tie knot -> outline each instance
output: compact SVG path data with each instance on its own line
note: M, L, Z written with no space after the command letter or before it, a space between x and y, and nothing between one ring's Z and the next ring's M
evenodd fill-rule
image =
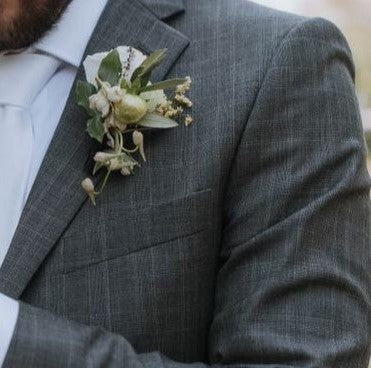
M22 54L0 56L0 105L13 105L26 108L30 107L41 90L53 75L56 71L60 64L60 61L50 56L41 54L21 53Z

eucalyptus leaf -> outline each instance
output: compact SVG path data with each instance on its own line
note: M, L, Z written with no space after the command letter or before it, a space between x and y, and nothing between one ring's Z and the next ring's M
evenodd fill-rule
M132 83L131 88L129 92L130 92L130 93L135 95L139 95L141 88L141 84L140 79L137 79Z
M119 52L115 48L103 59L100 65L98 73L99 78L103 81L105 81L111 84L112 87L118 84L122 73L122 64L120 58Z
M125 79L122 79L120 83L120 85L121 89L125 89L128 93L131 89L131 83Z
M185 83L187 80L183 78L184 79L171 79L153 84L142 88L140 92L146 92L158 90L162 90L173 89Z
M76 90L76 94L77 104L86 110L86 111L90 116L94 116L95 112L89 107L89 97L97 92L95 86L87 82L84 82L79 80L78 82L77 80Z
M96 140L101 143L103 142L104 134L105 136L105 131L101 117L97 115L96 115L87 121L87 131L90 137Z
M130 81L133 82L139 79L141 87L147 86L151 74L154 69L161 64L165 57L168 50L166 49L161 49L154 52L147 57L143 62L134 72Z
M171 119L160 115L155 113L148 113L144 118L137 123L139 125L144 127L153 128L159 128L164 129L173 128L178 126L178 123Z

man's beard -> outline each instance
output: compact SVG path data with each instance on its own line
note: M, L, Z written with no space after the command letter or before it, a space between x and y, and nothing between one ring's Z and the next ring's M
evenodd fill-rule
M0 0L0 51L5 50L14 50L24 48L30 46L44 35L56 23L71 0ZM18 4L15 6L8 4ZM12 11L8 10L12 7ZM7 14L13 14L10 16Z

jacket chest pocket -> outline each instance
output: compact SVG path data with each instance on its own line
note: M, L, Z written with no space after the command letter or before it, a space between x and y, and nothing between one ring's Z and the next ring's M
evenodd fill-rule
M111 203L107 209L100 212L93 209L88 220L77 218L61 240L61 247L63 269L63 273L69 273L87 266L114 259L170 242L177 240L189 238L208 229L210 224L211 212L210 200L212 191L208 189L162 203L129 207L125 207L125 203Z

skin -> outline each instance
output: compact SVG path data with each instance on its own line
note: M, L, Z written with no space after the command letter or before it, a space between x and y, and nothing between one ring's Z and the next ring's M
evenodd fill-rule
M0 50L14 50L28 47L44 35L48 31L49 31L58 20L63 12L72 0L0 0Z

